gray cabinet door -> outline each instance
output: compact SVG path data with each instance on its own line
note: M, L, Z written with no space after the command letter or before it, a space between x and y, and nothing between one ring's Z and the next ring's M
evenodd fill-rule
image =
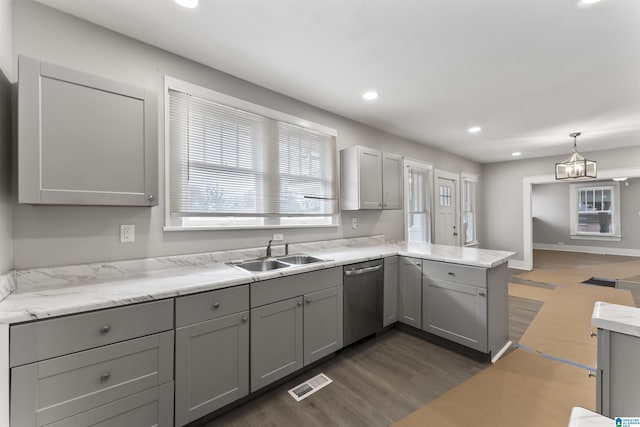
M383 209L402 209L402 204L403 191L402 184L403 180L402 171L402 158L401 156L389 153L382 153L382 171L383 181L382 185L383 191Z
M303 367L303 297L297 297L251 309L251 392L255 391L273 382L290 374Z
M157 110L155 96L144 89L25 57L19 57L18 117L18 195L20 203L41 204L107 205L152 206L158 204L158 165Z
M398 321L399 272L399 261L397 256L384 258L384 292L383 315L383 326L385 327Z
M381 152L364 147L359 147L359 177L360 199L360 209L382 209L382 171Z
M487 353L487 303L486 294L487 290L483 288L445 281L424 276L423 281L423 330L480 351Z
M175 381L176 393L175 404L176 426L182 426L222 407L248 394L249 388L249 312L245 311L224 317L177 329L176 334L176 377Z
M399 264L399 321L417 328L421 328L422 324L422 260L405 257L400 257Z
M343 342L343 287L339 286L330 289L312 293L304 296L304 365L311 363L342 348Z

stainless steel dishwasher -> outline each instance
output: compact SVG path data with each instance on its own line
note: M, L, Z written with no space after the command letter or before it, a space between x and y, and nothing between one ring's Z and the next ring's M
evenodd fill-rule
M383 284L384 276L382 259L344 266L344 274L343 289L344 293L343 320L343 336L344 346L351 344L367 336L375 333L383 329Z

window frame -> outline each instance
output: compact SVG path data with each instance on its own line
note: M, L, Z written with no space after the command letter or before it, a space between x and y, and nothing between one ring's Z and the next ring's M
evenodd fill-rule
M242 229L275 229L339 227L341 218L339 202L339 165L337 146L334 160L336 167L336 197L338 201L338 209L336 213L322 216L284 215L276 217L262 216L253 217L249 215L235 216L172 216L170 204L171 156L171 145L169 93L170 89L186 93L221 104L266 117L275 120L326 134L337 139L338 133L335 129L253 103L169 76L165 75L163 99L165 122L165 175L165 186L164 190L165 202L165 221L163 231L217 230ZM291 223L291 218L296 216L304 219L297 224Z
M461 172L461 199L462 229L462 245L466 247L479 245L477 231L478 233L478 189L479 175L468 172ZM466 202L467 190L465 183L466 181L475 183L474 190L472 210L467 210ZM464 215L468 212L472 212L474 224L473 223L474 238L471 242L467 240L467 223Z
M618 182L593 182L581 184L570 184L570 196L569 200L570 220L570 238L580 240L591 240L618 241L622 240L620 210L620 186ZM586 190L611 190L611 224L610 233L579 232L579 210L578 206L579 192Z

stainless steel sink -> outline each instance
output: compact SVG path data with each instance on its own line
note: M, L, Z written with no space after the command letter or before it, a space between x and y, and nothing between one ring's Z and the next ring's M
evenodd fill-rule
M291 266L291 265L276 259L264 259L262 260L258 260L241 262L237 263L232 263L232 265L236 266L249 271L256 272L262 272L280 269L287 268Z
M299 254L295 255L291 255L277 258L277 260L290 264L296 265L307 264L311 263L324 262L325 260L312 256L303 254Z

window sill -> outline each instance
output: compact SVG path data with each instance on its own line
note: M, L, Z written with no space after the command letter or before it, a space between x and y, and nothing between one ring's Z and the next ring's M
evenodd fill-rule
M589 235L571 235L570 237L571 239L580 240L585 240L606 241L621 241L623 237L619 236L609 236Z
M314 225L308 224L310 225L252 225L242 226L238 225L218 226L164 226L163 231L173 232L180 231L213 231L236 230L284 229L299 229L322 228L335 228L339 227L339 224L328 224Z

